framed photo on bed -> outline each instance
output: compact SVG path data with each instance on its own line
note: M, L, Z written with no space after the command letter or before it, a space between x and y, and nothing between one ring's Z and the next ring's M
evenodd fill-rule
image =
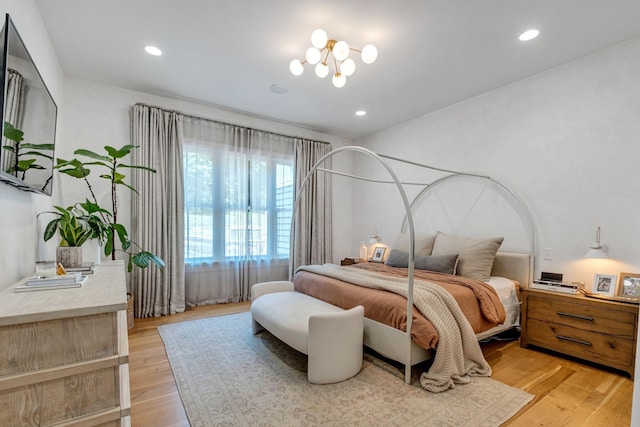
M610 296L610 297L615 295L617 275L599 274L595 274L594 280L592 288L592 293L600 295Z
M374 262L382 262L383 260L386 249L385 247L376 247L374 251L371 261Z
M630 298L636 300L640 300L640 274L634 273L629 273L621 272L619 276L618 289L617 295L621 297Z

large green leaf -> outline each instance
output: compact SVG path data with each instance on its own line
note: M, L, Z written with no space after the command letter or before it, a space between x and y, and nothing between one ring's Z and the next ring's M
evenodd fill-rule
M53 156L41 152L35 151L27 151L29 152L24 152L20 153L20 156L30 155L42 157L50 159L53 159Z
M54 149L54 144L40 144L24 143L19 146L23 149L32 149L49 151L53 151Z
M139 267L144 268L148 267L152 263L153 263L162 269L165 265L163 260L155 255L147 251L141 251L132 257L133 264Z
M138 169L148 171L153 173L157 173L155 169L143 166L130 165L122 164L118 164L117 168L124 167L122 168Z
M85 199L85 202L80 204L81 207L90 214L101 213L103 213L109 216L113 216L111 212L103 208L102 208L97 204L92 202L88 199Z
M125 145L118 150L117 151L114 147L108 146L104 146L105 149L109 154L111 156L115 159L119 159L125 157L130 154L130 153L133 148L137 148L137 146L129 144Z
M115 230L117 234L122 246L124 250L127 250L129 246L128 235L126 228L121 224L112 224L113 229Z
M16 128L10 123L6 121L4 123L4 131L3 133L4 137L10 140L14 141L19 142L23 141L24 133L24 132Z
M91 173L90 169L84 167L82 163L78 159L73 159L68 161L63 159L58 158L56 166L54 166L55 169L59 169L59 172L66 174L75 178L83 178L87 177Z
M117 184L120 184L124 182L124 180L126 177L125 175L114 171L112 175L112 177L113 181Z
M47 241L51 239L55 234L57 230L57 226L59 221L59 219L55 219L51 221L50 221L46 227L44 233L44 241Z
M80 155L109 163L113 162L111 157L101 155L94 152L90 150L83 149L79 149L74 152L75 155Z

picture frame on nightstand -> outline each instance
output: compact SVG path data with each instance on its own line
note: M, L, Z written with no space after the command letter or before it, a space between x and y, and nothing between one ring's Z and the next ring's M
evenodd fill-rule
M618 289L617 296L622 297L629 298L637 301L640 300L640 273L631 273L621 272L619 276Z
M374 262L379 262L379 263L383 262L383 260L386 249L385 247L376 247L374 251L371 261Z
M594 277L594 280L592 288L592 294L601 295L612 297L616 295L617 276L608 274L601 274L597 273Z

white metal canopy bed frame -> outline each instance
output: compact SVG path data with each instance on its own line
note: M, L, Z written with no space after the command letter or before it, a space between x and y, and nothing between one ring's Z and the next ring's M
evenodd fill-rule
M433 357L433 350L424 349L413 342L411 336L413 313L414 260L416 239L413 209L437 187L462 177L489 183L513 206L519 216L528 239L528 253L514 252L497 252L491 275L505 277L518 281L523 287L527 287L533 278L534 268L534 256L536 252L536 242L533 222L525 205L515 193L502 184L487 176L443 169L374 152L363 147L353 146L345 146L334 150L322 157L305 176L294 202L291 226L290 248L293 253L294 237L294 225L300 202L300 197L310 180L318 171L370 182L395 185L402 200L405 212L400 232L407 232L409 240L408 287L407 310L407 326L405 332L367 318L364 325L364 344L383 356L404 364L405 368L405 383L411 383L411 367ZM352 152L364 154L382 166L391 177L391 181L368 178L321 167L327 159L344 152ZM447 175L429 183L401 182L395 171L389 164L388 160L419 167ZM415 185L424 187L410 203L405 190L404 185ZM477 335L478 339L485 338L501 331L497 327ZM290 280L294 273L293 257L290 257Z

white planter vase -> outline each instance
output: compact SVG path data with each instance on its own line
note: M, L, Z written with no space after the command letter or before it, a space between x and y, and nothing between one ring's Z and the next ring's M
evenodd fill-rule
M64 267L78 267L82 266L82 247L70 247L58 246L56 249L56 261Z

